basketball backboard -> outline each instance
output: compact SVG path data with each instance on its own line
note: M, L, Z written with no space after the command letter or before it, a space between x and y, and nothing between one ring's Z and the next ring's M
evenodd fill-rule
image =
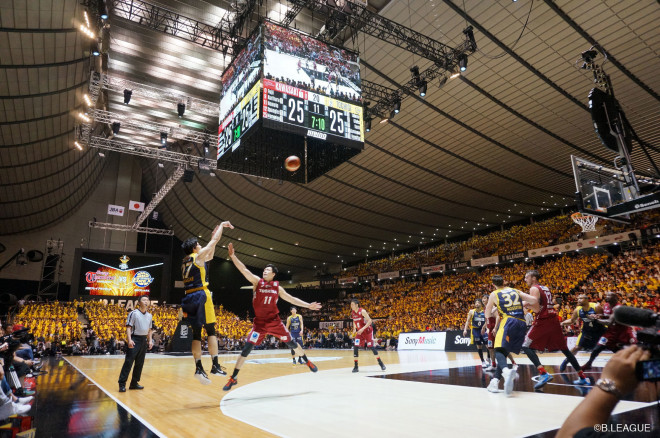
M581 212L612 220L626 221L631 216L629 214L660 207L660 193L654 193L644 196L640 196L632 182L632 176L624 170L617 169L593 163L575 156L571 156L573 170L576 186L576 200L578 208ZM640 177L638 174L637 178L640 188L656 187L660 184L660 180L647 177Z

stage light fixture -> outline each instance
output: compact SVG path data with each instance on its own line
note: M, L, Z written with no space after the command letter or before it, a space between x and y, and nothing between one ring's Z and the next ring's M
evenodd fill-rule
M78 150L83 150L83 149L79 142L78 141L74 141L74 144Z
M466 71L468 63L468 58L466 54L461 54L458 59L460 71L462 72Z
M447 76L441 76L439 80L439 85L438 83L439 88L443 87L446 83L448 79Z
M370 132L371 128L371 118L367 118L365 121L365 130L366 132Z
M390 118L388 119L391 119L395 117L396 113L395 109L394 111L393 109L390 113Z
M91 99L90 99L88 94L85 93L83 96L85 102L87 106L92 106L92 104Z
M120 130L120 126L121 126L120 122L113 122L111 126L112 127L112 131L114 135L118 135Z
M400 100L396 100L394 103L394 107L393 108L394 114L398 114L400 111L401 106L401 102Z
M160 168L164 168L164 164L162 162L158 162L158 167Z
M427 92L427 82L424 80L423 79L420 83L419 88L419 92L421 97L425 97Z
M108 14L108 10L106 5L105 0L98 0L98 10L100 18L104 20L107 20L109 16Z
M184 103L178 103L177 106L177 111L179 118L182 118L185 112L186 106Z
M99 157L104 158L105 158L105 156L104 152L100 151L98 153Z
M87 115L82 113L83 112L79 112L78 115L78 117L82 120L87 123L90 123L91 121L91 120Z
M160 134L161 144L164 148L166 146L167 142L168 133L162 132Z
M123 93L124 93L124 104L129 104L132 94L132 90L125 89Z
M207 140L206 139L203 143L203 147L204 157L207 158L209 157L210 151L210 142Z
M418 66L414 66L410 68L411 75L413 79L419 79L420 75L419 68Z
M100 55L100 51L98 43L94 43L92 46L92 52L91 52L93 56L98 56Z

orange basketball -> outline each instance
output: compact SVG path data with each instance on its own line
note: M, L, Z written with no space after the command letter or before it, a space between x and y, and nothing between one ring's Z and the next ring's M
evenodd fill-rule
M293 172L294 172L300 168L301 163L300 158L294 155L295 156L289 156L285 161L285 167L288 171Z

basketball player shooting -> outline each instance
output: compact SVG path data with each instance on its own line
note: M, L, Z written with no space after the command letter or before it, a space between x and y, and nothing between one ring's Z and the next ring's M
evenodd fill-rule
M265 267L261 279L249 271L246 267L237 257L232 242L228 246L228 254L236 267L253 286L253 307L255 314L252 329L248 335L248 340L237 361L231 377L223 388L224 392L229 390L238 383L236 377L247 357L255 346L260 345L266 335L270 334L277 337L300 356L312 372L318 372L317 368L305 355L302 347L292 340L291 335L280 319L277 302L280 297L294 305L318 311L323 306L316 302L308 303L290 295L274 279L277 273L277 268L270 263Z

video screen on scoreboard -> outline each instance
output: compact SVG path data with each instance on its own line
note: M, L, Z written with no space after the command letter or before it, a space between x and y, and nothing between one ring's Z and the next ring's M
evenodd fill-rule
M288 130L324 140L338 141L347 144L354 142L364 143L364 133L362 123L362 97L359 58L357 53L333 46L296 31L290 30L266 21L263 26L264 42L263 119L273 122L279 122L289 126ZM271 122L269 126L276 128Z
M243 98L259 79L261 75L261 46L262 42L261 33L261 27L258 27L248 40L246 45L239 53L230 65L223 73L221 80L222 87L220 104L219 119L222 122L232 110Z
M169 257L165 255L142 254L108 251L93 251L76 249L74 276L72 280L72 287L77 287L77 296L120 297L139 297L145 295L155 298L161 298L164 287L169 278Z

